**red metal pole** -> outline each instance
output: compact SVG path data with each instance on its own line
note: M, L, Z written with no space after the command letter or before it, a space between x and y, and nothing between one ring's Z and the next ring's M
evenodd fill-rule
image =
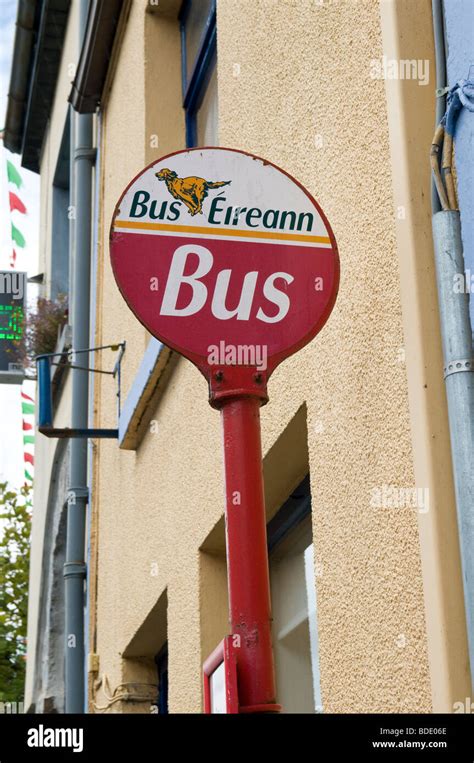
M233 636L240 636L237 645L237 657L240 712L279 712L280 706L276 704L276 695L271 637L271 606L262 467L260 424L260 407L263 400L256 396L223 398L220 406L222 415L224 444L226 503L226 534L230 619Z

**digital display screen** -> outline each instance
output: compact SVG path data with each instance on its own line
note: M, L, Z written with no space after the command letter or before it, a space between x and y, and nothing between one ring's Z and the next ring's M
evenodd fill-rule
M0 340L20 340L23 335L23 328L24 314L23 307L12 305L0 305Z
M13 371L17 369L19 360L19 350L17 344L23 337L25 326L26 296L27 274L23 272L9 271L0 271L0 371Z

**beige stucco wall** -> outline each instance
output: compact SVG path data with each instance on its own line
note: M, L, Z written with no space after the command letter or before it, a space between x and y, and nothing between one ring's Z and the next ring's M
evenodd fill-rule
M335 232L341 257L341 289L334 313L319 337L275 372L269 387L271 402L262 411L268 513L274 512L304 474L310 461L315 557L323 572L317 578L321 681L324 709L329 712L430 712L433 706L423 585L432 585L422 571L418 517L415 509L377 509L370 506L371 490L384 485L431 488L432 473L425 472L427 483L417 483L406 366L399 353L405 342L393 181L385 83L369 77L370 60L383 54L380 12L377 1L315 3L304 0L218 0L219 143L254 152L284 167L308 187L324 208ZM152 415L153 427L135 452L120 450L114 441L95 442L92 519L91 647L100 657L100 673L106 673L112 689L125 680L152 680L147 660L141 666L122 657L162 594L167 589L170 712L199 712L201 705L201 661L222 636L226 621L222 529L223 491L219 415L207 405L206 383L189 362L180 360ZM132 177L156 156L184 147L179 70L179 41L177 24L144 15L145 0L134 1L126 24L101 122L101 204L96 343L128 340L123 365L124 396L134 380L148 337L120 297L109 264L108 229L116 201ZM96 426L116 426L114 385L107 376L96 379ZM433 393L441 399L439 434L446 444L445 413L436 380ZM450 485L443 494L445 512L454 513ZM148 137L159 134L159 152L152 153ZM421 360L416 355L409 360L415 370ZM97 691L97 704L105 702L102 690ZM434 316L433 297L425 309ZM459 586L455 560L453 586ZM445 685L441 701L450 696Z
M52 187L67 113L69 106L67 102L78 52L78 4L76 0L71 6L58 76L58 81L50 120L45 136L40 158L40 207L39 272L45 274L43 295L49 298L51 294L52 204ZM29 708L32 698L38 631L38 624L41 590L43 583L43 553L47 523L48 499L50 495L53 466L58 449L58 440L36 433L35 446L35 473L28 606L27 662L25 696L25 708ZM71 377L66 375L56 407L54 422L57 427L71 426Z
M33 686L38 634L38 619L40 612L40 600L42 588L45 583L43 561L43 552L46 539L48 515L48 502L51 491L51 479L53 466L61 444L55 439L50 439L36 432L35 445L35 474L29 578L28 599L26 679L24 707L29 708L33 698ZM70 426L71 398L71 384L67 382L56 409L54 422L57 427Z
M457 521L454 505L454 492L445 390L441 372L443 361L437 318L437 294L431 232L431 206L429 193L416 193L413 189L429 189L429 169L427 161L420 161L420 146L429 145L433 128L433 87L420 87L415 81L387 80L386 87L392 170L394 206L396 211L396 233L401 285L401 296L404 330L404 352L406 360L414 465L417 484L430 486L430 510L418 516L433 707L434 712L452 712L455 704L470 694L469 663ZM385 53L388 59L429 61L432 86L434 75L431 5L430 0L420 0L415 4L408 0L381 3L382 35Z

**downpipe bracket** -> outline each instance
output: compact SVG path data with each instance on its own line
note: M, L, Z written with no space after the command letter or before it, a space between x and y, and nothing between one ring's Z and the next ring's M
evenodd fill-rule
M65 562L63 566L63 576L65 579L70 578L78 578L85 579L87 571L86 563L82 562Z
M74 159L75 161L84 159L89 161L94 164L96 160L97 154L97 149L95 148L77 147L74 152Z
M453 360L448 363L444 368L444 379L447 379L451 375L458 373L474 372L474 361L473 357L468 359L463 359Z
M79 502L87 503L89 499L89 491L87 487L72 487L68 489L67 500L68 505L74 505Z

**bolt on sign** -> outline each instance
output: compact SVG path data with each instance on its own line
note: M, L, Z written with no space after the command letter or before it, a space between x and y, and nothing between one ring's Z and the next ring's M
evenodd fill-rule
M221 410L223 429L226 505L227 562L231 633L202 666L206 712L270 713L278 712L271 641L271 610L262 469L259 407L267 402L267 382L276 365L308 343L322 329L334 306L339 282L339 261L335 238L323 211L305 188L281 168L259 157L237 150L221 148L196 148L167 155L143 170L125 189L114 212L110 234L111 261L118 287L132 311L152 335L193 362L208 379L211 405Z
M299 183L283 170L260 158L240 151L217 148L187 150L166 156L149 166L130 183L117 205L111 227L111 255L113 269L120 291L133 312L153 335L194 362L207 377L213 369L231 365L253 366L270 374L282 360L302 347L315 336L327 320L335 301L339 279L339 263L335 238L320 206Z

